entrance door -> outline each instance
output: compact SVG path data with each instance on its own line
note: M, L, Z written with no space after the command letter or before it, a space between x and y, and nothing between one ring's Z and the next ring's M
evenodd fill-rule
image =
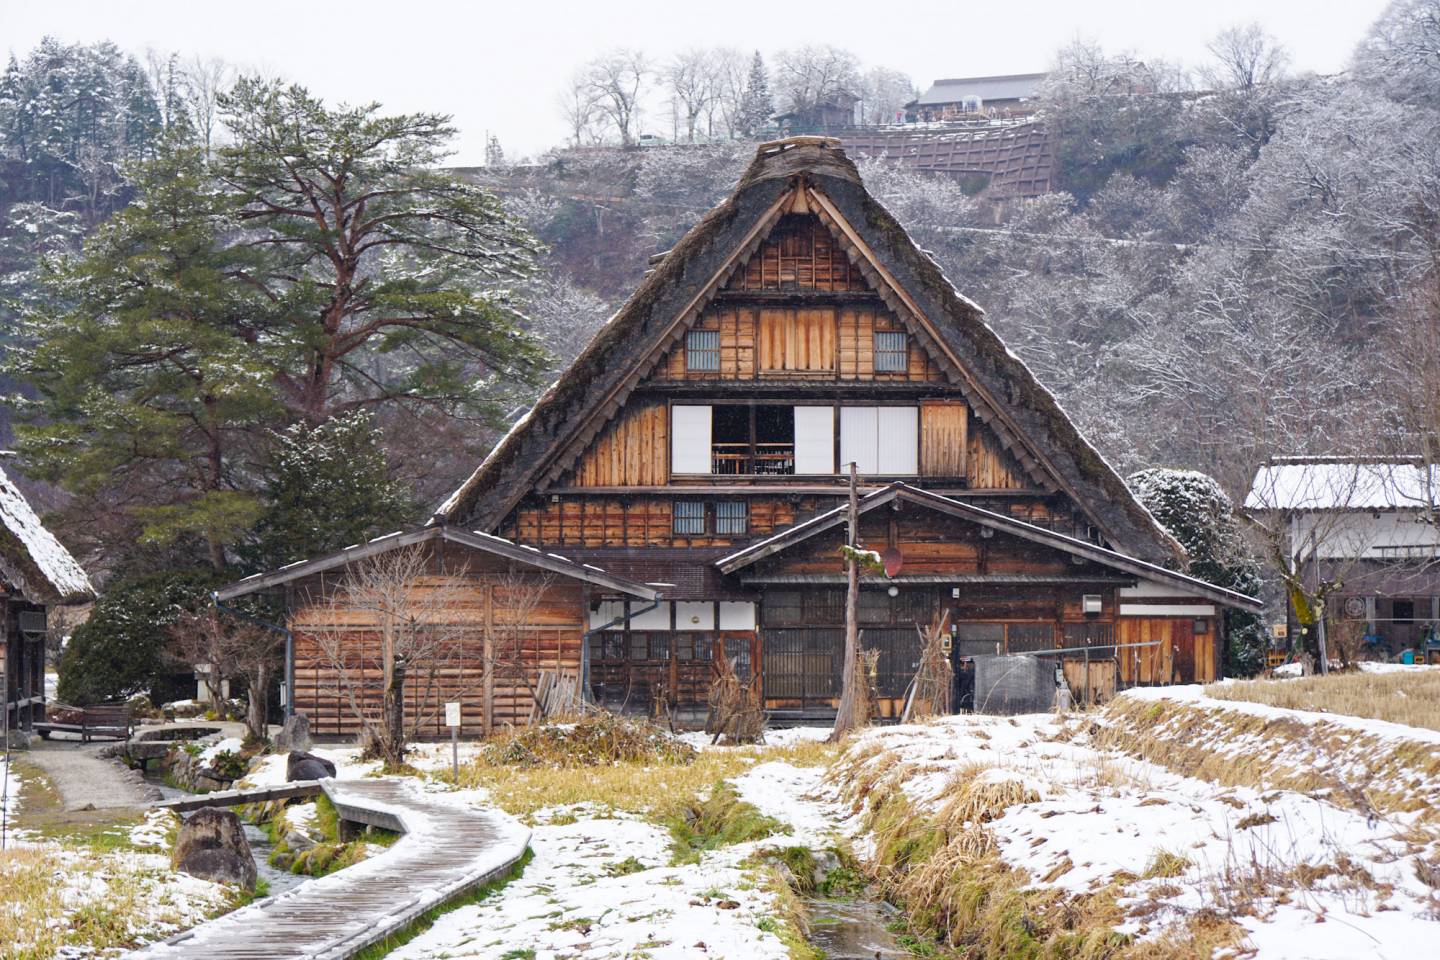
M1175 681L1179 683L1194 683L1196 678L1195 659L1195 641L1192 621L1177 619L1170 621L1170 637L1172 648L1172 661Z

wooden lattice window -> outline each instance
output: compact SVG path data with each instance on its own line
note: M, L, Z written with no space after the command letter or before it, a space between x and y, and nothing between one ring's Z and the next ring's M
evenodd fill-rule
M679 500L674 502L673 513L673 532L678 535L703 535L705 531L705 506L703 501L695 501Z
M717 501L715 505L715 534L720 535L742 535L748 533L748 503L744 501Z
M720 367L720 334L718 330L692 330L686 334L686 368L691 371L718 371Z
M908 368L908 334L902 331L876 331L874 335L874 369L876 373L884 373L905 372Z

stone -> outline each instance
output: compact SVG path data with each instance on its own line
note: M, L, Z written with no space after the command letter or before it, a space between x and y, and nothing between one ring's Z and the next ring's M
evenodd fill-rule
M290 751L287 761L287 780L291 782L302 780L316 780L336 777L336 767L331 761L307 752Z
M297 853L312 849L317 845L317 841L307 834L298 830L292 830L284 835L283 841L286 847Z
M297 713L287 719L280 732L275 736L274 749L277 753L287 753L293 751L309 751L312 745L308 716L302 713Z
M256 886L257 871L253 855L245 837L241 821L234 812L213 807L205 807L192 814L181 826L172 855L172 866L177 870L198 878L238 887L252 892Z

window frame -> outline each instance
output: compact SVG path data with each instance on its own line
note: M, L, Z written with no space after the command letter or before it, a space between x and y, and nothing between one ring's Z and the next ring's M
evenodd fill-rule
M904 373L908 371L909 349L909 333L902 331L874 330L872 336L873 357L872 364L874 373ZM882 338L899 338L900 348L892 346L882 347ZM881 356L887 357L887 364L882 366Z
M676 536L705 536L707 531L707 515L706 504L704 500L677 499L672 502L672 534ZM681 529L682 520L688 524L698 523L698 529ZM682 513L682 508L698 507L698 514Z
M720 371L720 330L692 329L685 334L685 359L687 372L715 373ZM703 365L696 362L702 357L706 359ZM701 344L701 340L707 341Z
M713 502L714 532L715 536L745 536L749 534L749 501L742 499L734 500L718 500ZM738 508L733 516L723 516L721 507ZM738 529L727 526L738 523Z

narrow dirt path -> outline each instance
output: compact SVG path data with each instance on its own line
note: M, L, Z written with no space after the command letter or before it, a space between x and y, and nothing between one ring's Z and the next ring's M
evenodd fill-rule
M15 755L20 764L37 769L46 776L59 794L65 812L146 806L161 797L159 789L145 782L139 772L128 768L117 760L100 756L101 751L114 744L56 740L41 741L26 752Z

